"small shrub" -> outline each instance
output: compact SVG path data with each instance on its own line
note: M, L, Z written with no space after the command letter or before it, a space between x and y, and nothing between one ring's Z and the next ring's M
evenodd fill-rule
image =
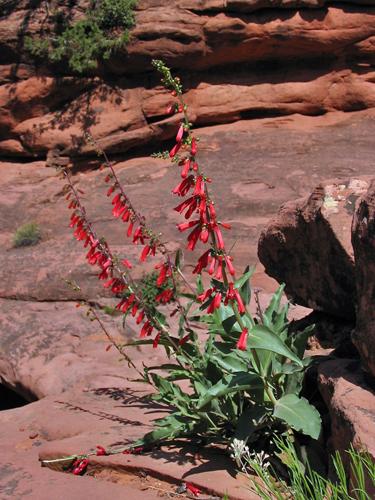
M125 45L129 40L129 30L134 24L134 15L133 10L137 0L103 0L101 1L92 1L86 17L71 24L65 20L60 11L56 11L52 17L54 24L54 29L51 33L46 32L34 37L25 37L24 47L33 55L38 58L46 57L52 62L67 61L70 68L79 74L96 67L99 59L108 59L112 51Z
M173 284L170 278L163 283L160 287L157 285L157 281L159 273L155 272L151 272L144 275L141 279L139 284L142 296L146 304L150 307L157 306L159 302L157 298L160 294L166 290L173 288ZM167 300L166 303L173 301L175 294L173 294L170 300Z
M28 223L21 226L17 229L13 238L13 246L16 247L30 246L35 245L39 242L41 238L41 234L39 226L35 223Z

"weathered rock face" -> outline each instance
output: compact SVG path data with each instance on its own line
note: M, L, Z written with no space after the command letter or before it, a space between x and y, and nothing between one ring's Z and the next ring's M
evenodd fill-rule
M374 432L375 406L375 395L364 379L362 371L358 361L346 359L324 362L319 367L319 389L330 411L331 423L331 448L340 451L343 460L352 479L353 470L351 471L348 462L348 454L344 451L349 449L351 444L358 450L366 449L369 453L373 460L375 460L375 436ZM368 481L368 491L370 496L375 494L373 482Z
M353 220L353 231L352 235L353 245L356 263L356 273L358 302L357 313L357 323L353 339L361 355L365 369L375 377L375 314L374 310L375 294L375 182L373 181L367 193L361 200Z
M375 78L370 66L375 60L375 4L372 0L326 6L323 0L288 1L252 0L181 0L172 3L168 0L139 0L136 14L137 23L126 51L116 54L92 75L82 78L71 75L65 65L53 66L35 65L23 48L23 36L39 33L47 18L44 4L30 7L28 2L6 1L0 21L0 156L45 156L48 150L59 144L78 154L93 154L92 148L83 144L83 135L89 131L107 152L121 152L172 137L176 128L176 117L169 117L164 113L171 97L158 86L158 77L151 70L150 62L154 57L163 59L180 73L184 80L192 120L201 125L230 122L242 119L293 114L318 115L334 110L349 111L375 107ZM87 2L80 0L72 7L66 6L73 19L81 16Z
M276 218L271 221L260 237L258 249L258 255L268 274L279 281L286 283L286 292L293 302L336 316L351 319L355 317L356 296L353 252L351 244L351 223L356 201L367 189L369 184L367 180L354 178L345 182L328 182L316 188L310 196L282 206Z

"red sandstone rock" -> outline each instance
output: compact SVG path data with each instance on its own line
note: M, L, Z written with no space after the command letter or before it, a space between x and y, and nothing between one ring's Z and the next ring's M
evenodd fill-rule
M352 216L357 198L367 190L368 180L354 178L345 182L327 182L317 187L309 197L285 204L263 232L259 240L258 255L265 268L267 273L279 281L286 283L286 293L293 302L336 316L351 319L355 317L356 292L355 287L354 262L350 231Z
M158 89L156 73L149 79L151 57L162 58L180 72L189 71L189 76L183 75L192 119L201 125L227 122L260 116L300 114L315 115L334 110L348 111L369 108L375 106L374 75L368 69L374 59L375 19L371 0L344 9L340 7L321 8L325 2L312 0L303 1L235 0L228 2L217 1L180 0L172 5L165 0L143 0L137 6L137 20L127 52L115 55L97 70L97 77L81 78L67 76L63 66L36 69L20 44L19 36L23 19L26 24L22 29L29 35L37 34L45 20L45 10L42 6L27 10L27 2L11 4L0 19L0 64L0 131L2 135L0 154L11 156L45 156L48 150L58 144L84 155L94 152L92 147L82 147L84 134L89 131L108 152L121 152L172 137L175 132L176 119L164 115L169 96ZM80 17L86 4L82 1L71 12L73 19ZM313 62L319 58L319 67Z
M367 450L374 461L375 459L375 429L374 425L375 413L375 394L364 378L358 360L339 359L319 364L319 388L329 410L331 421L331 448L340 452L348 473L353 480L352 472L348 466L348 455L344 451L349 449L351 444L358 450ZM370 495L375 495L373 480L368 482L368 491Z
M353 340L360 353L365 369L375 377L375 316L374 307L375 303L374 299L375 295L375 182L373 181L368 191L361 200L354 216L352 238L355 258L356 260L356 277L358 301L357 312L357 322L355 331L353 336Z

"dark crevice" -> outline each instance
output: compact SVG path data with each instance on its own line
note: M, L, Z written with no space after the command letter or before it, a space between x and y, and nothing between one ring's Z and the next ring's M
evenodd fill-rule
M201 16L214 17L222 13L229 17L241 19L246 22L250 21L254 22L254 18L263 16L287 19L293 16L298 12L304 17L309 20L320 19L326 15L329 7L335 7L347 12L356 12L364 10L367 12L370 8L374 8L374 4L364 1L360 4L353 0L342 1L328 0L322 5L317 4L313 6L309 5L297 5L297 0L295 6L288 4L286 7L281 4L279 5L275 4L270 6L256 7L249 5L226 7L222 7L203 9L197 9L191 8L186 10L194 14Z
M0 383L0 411L12 409L21 407L26 405L38 399L34 395L28 390L17 384L17 387L11 387L3 382L4 383Z

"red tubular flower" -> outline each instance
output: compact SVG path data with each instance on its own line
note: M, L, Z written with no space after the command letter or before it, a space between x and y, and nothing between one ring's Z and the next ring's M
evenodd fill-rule
M123 305L126 301L126 299L122 299L115 307L116 310L121 310L121 309Z
M136 320L136 324L138 325L143 321L145 314L145 312L143 311L141 311Z
M104 263L102 266L102 269L105 270L109 268L112 264L112 261L109 257Z
M106 456L107 454L107 452L104 447L103 447L99 445L97 445L96 448L97 448L96 455L99 456Z
M200 235L200 239L203 243L207 243L207 242L209 238L209 231L207 226L204 226Z
M223 275L223 263L222 258L220 255L217 260L217 268L215 276L216 279L221 280Z
M185 200L180 204L176 207L175 206L174 210L182 214L184 210L193 206L196 208L197 204L197 200L195 196L193 196Z
M182 232L186 230L191 228L200 223L200 221L198 220L193 220L195 221L191 221L184 223L178 224L177 227L180 232Z
M176 137L176 142L179 143L181 142L184 134L184 128L183 124L181 124L178 130Z
M128 222L130 218L131 213L129 209L125 205L125 210L123 214L122 215L122 221L124 222Z
M241 350L246 350L247 348L248 329L246 328L245 327L242 331L242 332L237 343L237 348Z
M75 227L75 226L80 220L79 216L73 213L70 220L71 220L71 222L69 226L71 228Z
M131 313L132 317L135 317L136 313L137 314L139 306L137 303L135 303L132 308Z
M121 199L122 195L123 194L120 193L116 194L112 200L112 205L116 205Z
M212 220L216 220L216 211L214 205L213 201L212 203L211 201L208 207L210 215L212 219Z
M103 285L104 288L109 288L117 281L116 278L113 278L111 279L105 283Z
M206 268L208 264L210 255L210 250L207 250L198 260L198 262L196 266L193 271L193 274L201 274L202 270Z
M209 275L213 275L215 270L216 262L216 257L212 257L212 255L209 259L210 265L208 271Z
M130 260L124 259L121 262L126 268L131 269L132 269L132 264L128 261Z
M121 311L125 314L132 305L136 299L135 294L131 294L125 301L121 308Z
M165 263L158 264L160 265L155 266L156 269L160 267L160 270L159 275L156 282L157 286L160 287L164 284L167 279L168 275L170 274L170 270L169 265Z
M116 280L116 282L112 287L111 289L112 293L117 294L122 293L127 287L125 284L120 282L120 280Z
M127 209L126 204L125 206L124 202L120 201L115 206L112 211L112 215L117 218L121 216Z
M241 297L240 294L237 289L234 289L235 299L237 301L238 309L240 314L244 314L246 310Z
M179 340L178 344L181 346L185 344L190 338L190 334L188 334L186 335Z
M150 252L151 249L149 245L146 245L143 249L143 250L140 257L140 261L143 262L145 261L147 257Z
M233 276L235 275L235 270L232 263L232 257L231 257L227 255L224 257L226 264L226 265L228 269L230 274Z
M218 226L216 224L213 229L217 240L217 245L219 249L223 249L225 248L223 239L222 234Z
M128 238L129 237L133 234L132 233L134 227L134 223L135 222L131 221L128 227L127 234Z
M111 196L111 195L115 190L115 185L113 185L108 189L107 193L107 197Z
M161 333L159 332L155 337L153 343L153 347L154 349L157 348L161 337Z
M202 229L201 226L197 226L189 235L187 239L188 239L188 244L187 248L192 251L193 251L199 239L200 234Z
M140 446L142 447L130 448L128 449L123 451L122 453L125 454L139 454L143 452L144 448L144 447Z
M188 192L194 185L194 177L195 176L191 175L186 178L178 185L172 190L172 193L177 195L180 196L185 196Z
M89 463L90 462L86 459L82 459L84 460L76 460L73 465L74 468L72 472L73 472L74 475L82 475L86 470Z
M210 304L207 309L207 313L210 314L214 312L214 310L219 308L221 304L222 295L221 292L218 292Z
M149 320L147 320L144 324L141 331L140 336L142 338L147 337L145 336L150 336L153 330L153 326L151 324Z
M201 302L203 302L207 300L212 294L214 291L214 289L212 288L208 289L206 291L201 294L197 296L197 300Z
M133 243L137 244L139 240L140 244L144 244L144 239L143 230L142 226L139 226L134 233L133 238Z
M206 220L206 212L207 202L206 197L205 195L200 197L200 201L198 209L200 216L203 219L201 220Z
M178 152L181 147L182 143L180 142L178 142L172 149L169 154L170 158L173 158Z
M188 159L186 159L183 164L183 168L181 172L181 176L184 180L186 178L188 174L190 169L191 161Z
M171 300L173 297L173 290L171 289L166 289L156 296L155 299L156 301L161 303L166 304L171 301Z
M200 196L204 196L205 192L204 185L204 180L202 175L201 175L197 177L194 191L194 195Z
M193 138L191 144L191 153L194 157L197 153L197 143L195 139L196 138Z
M189 483L185 483L186 485L186 489L195 496L199 496L199 495L201 492L202 491L198 488Z
M104 270L98 275L98 279L100 280L104 280L108 278L109 276L108 272L105 270Z

